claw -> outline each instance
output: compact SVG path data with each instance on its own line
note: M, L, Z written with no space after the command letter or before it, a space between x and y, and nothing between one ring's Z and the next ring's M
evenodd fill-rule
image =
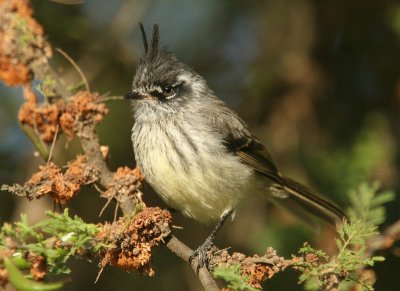
M230 211L224 212L220 220L213 231L201 246L200 246L194 251L192 253L189 257L189 263L192 263L192 260L196 257L198 257L198 261L196 273L201 268L205 266L208 267L208 264L207 251L210 247L215 236L227 219L229 217L233 214L234 210L235 209L231 209Z
M212 242L208 240L205 241L205 242L194 251L192 253L189 258L189 260L190 264L195 257L199 258L198 259L197 269L196 271L198 272L200 268L204 267L205 265L207 268L208 263L207 252L210 247Z

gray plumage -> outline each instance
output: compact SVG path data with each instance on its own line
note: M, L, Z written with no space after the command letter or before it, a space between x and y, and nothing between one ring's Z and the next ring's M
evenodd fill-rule
M206 224L219 220L223 214L235 208L245 198L260 195L274 199L283 199L280 204L285 205L285 201L290 201L289 206L295 205L310 213L317 215L331 222L341 221L345 215L338 207L294 181L282 176L278 171L268 152L255 136L250 132L245 122L210 90L205 80L193 70L178 60L173 54L158 49L158 27L154 28L150 46L143 32L146 53L138 64L131 91L126 97L133 100L134 125L132 129L132 140L136 161L145 178L166 203L189 217Z

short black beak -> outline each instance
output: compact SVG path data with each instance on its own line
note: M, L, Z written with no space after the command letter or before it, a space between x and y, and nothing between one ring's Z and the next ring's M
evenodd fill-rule
M124 98L125 100L134 99L140 99L143 97L137 92L130 92L126 94L125 93Z

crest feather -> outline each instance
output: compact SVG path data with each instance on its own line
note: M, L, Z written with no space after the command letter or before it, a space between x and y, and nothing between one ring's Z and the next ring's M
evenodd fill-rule
M148 60L152 60L158 55L159 47L159 41L160 37L159 32L159 25L154 23L153 28L151 41L149 46L145 29L143 23L139 23L141 31L146 58L150 59Z

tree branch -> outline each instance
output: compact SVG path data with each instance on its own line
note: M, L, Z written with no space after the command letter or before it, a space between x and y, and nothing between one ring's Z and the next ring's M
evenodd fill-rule
M218 286L216 282L206 267L200 268L197 273L197 268L198 262L197 258L189 262L189 258L193 251L193 250L188 247L174 236L170 234L170 236L166 242L166 247L175 254L186 262L190 263L192 268L198 275L200 281L205 290L211 290L209 291L219 290Z
M375 236L371 239L368 242L366 251L365 256L368 257L372 256L374 253L380 250L389 249L396 241L400 240L400 220L399 220L394 223L388 227L386 229L383 233Z

